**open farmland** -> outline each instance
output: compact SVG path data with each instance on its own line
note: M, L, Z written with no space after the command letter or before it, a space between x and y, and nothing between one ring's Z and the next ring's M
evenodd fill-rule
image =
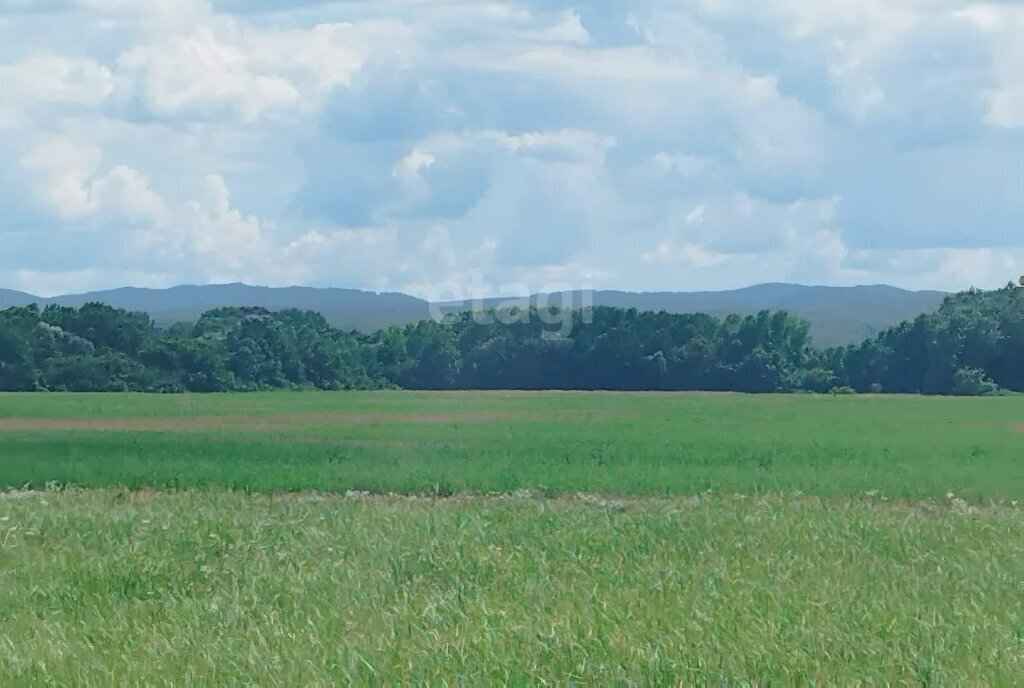
M970 501L1024 498L1024 397L965 399L953 398L785 395L454 392L450 393L368 392L360 393L276 393L237 395L0 395L0 486L40 488L49 482L87 487L225 487L258 492L358 490L409 493L507 492L528 488L556 494L580 491L628 495L689 495L711 490L724 493L800 492L821 496L873 494L891 498L927 498L952 493Z
M0 672L13 683L96 684L560 683L666 685L716 682L1014 684L1024 669L1024 426L1024 398L821 397L684 394L452 393L367 392L193 396L37 394L0 396L0 484L12 490L0 498Z

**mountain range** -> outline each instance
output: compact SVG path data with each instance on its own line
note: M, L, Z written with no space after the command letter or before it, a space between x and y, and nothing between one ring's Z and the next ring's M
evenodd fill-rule
M160 289L130 287L45 298L0 288L0 309L31 304L54 304L77 307L89 302L101 302L115 307L148 312L159 326L197 319L203 311L222 306L260 306L274 310L292 307L319 312L337 328L367 332L391 325L403 325L430 317L432 311L455 312L481 306L543 304L576 306L589 304L675 313L702 312L721 317L733 313L745 315L764 310L785 310L810 322L813 339L821 347L860 341L896 324L937 308L947 294L936 291L910 291L883 285L844 287L808 286L778 283L757 285L735 290L696 292L636 292L614 291L572 292L516 298L486 299L480 304L458 301L435 304L409 295L391 292L377 293L353 289L297 287L272 288L237 284L189 285Z

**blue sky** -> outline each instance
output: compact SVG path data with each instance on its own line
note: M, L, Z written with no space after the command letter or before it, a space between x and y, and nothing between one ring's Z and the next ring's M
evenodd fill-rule
M1001 286L1024 269L1024 6L925 0L652 0L645 2L510 2L482 0L0 0L0 285L45 294L118 286L241 281L270 285L303 284L404 291L435 298L587 287L645 290L721 289L768 281L837 284L888 283L917 289Z

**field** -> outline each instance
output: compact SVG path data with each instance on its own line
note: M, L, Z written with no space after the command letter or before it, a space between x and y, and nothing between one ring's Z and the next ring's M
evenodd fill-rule
M817 496L850 496L872 493L891 498L926 498L953 493L970 501L1024 498L1024 397L966 399L897 397L750 396L726 394L421 393L373 392L365 393L291 393L212 395L0 395L0 438L6 454L0 465L0 486L41 488L48 482L90 487L226 487L249 491L365 491L411 493L506 492L530 488L553 494L581 491L631 495L688 495L708 491L751 494L798 491Z
M221 395L0 395L0 512L0 676L15 684L299 684L362 683L535 684L878 683L1011 685L1024 675L1024 436L1024 397L970 399L673 394L377 393Z

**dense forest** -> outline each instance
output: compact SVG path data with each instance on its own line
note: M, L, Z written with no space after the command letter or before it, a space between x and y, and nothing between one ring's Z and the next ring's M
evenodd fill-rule
M762 312L754 316L679 315L604 307L569 312L527 310L453 315L440 322L427 320L366 335L334 329L317 312L293 310L273 311L253 307L213 309L194 322L158 329L148 315L91 303L78 308L26 306L0 311L0 390L204 392L285 388L350 389L397 387L416 389L560 389L792 391L843 391L978 395L1007 390L1024 391L1024 290L1011 286L995 291L969 291L948 297L937 311L904 323L858 345L821 350L812 345L808 323L782 312Z

